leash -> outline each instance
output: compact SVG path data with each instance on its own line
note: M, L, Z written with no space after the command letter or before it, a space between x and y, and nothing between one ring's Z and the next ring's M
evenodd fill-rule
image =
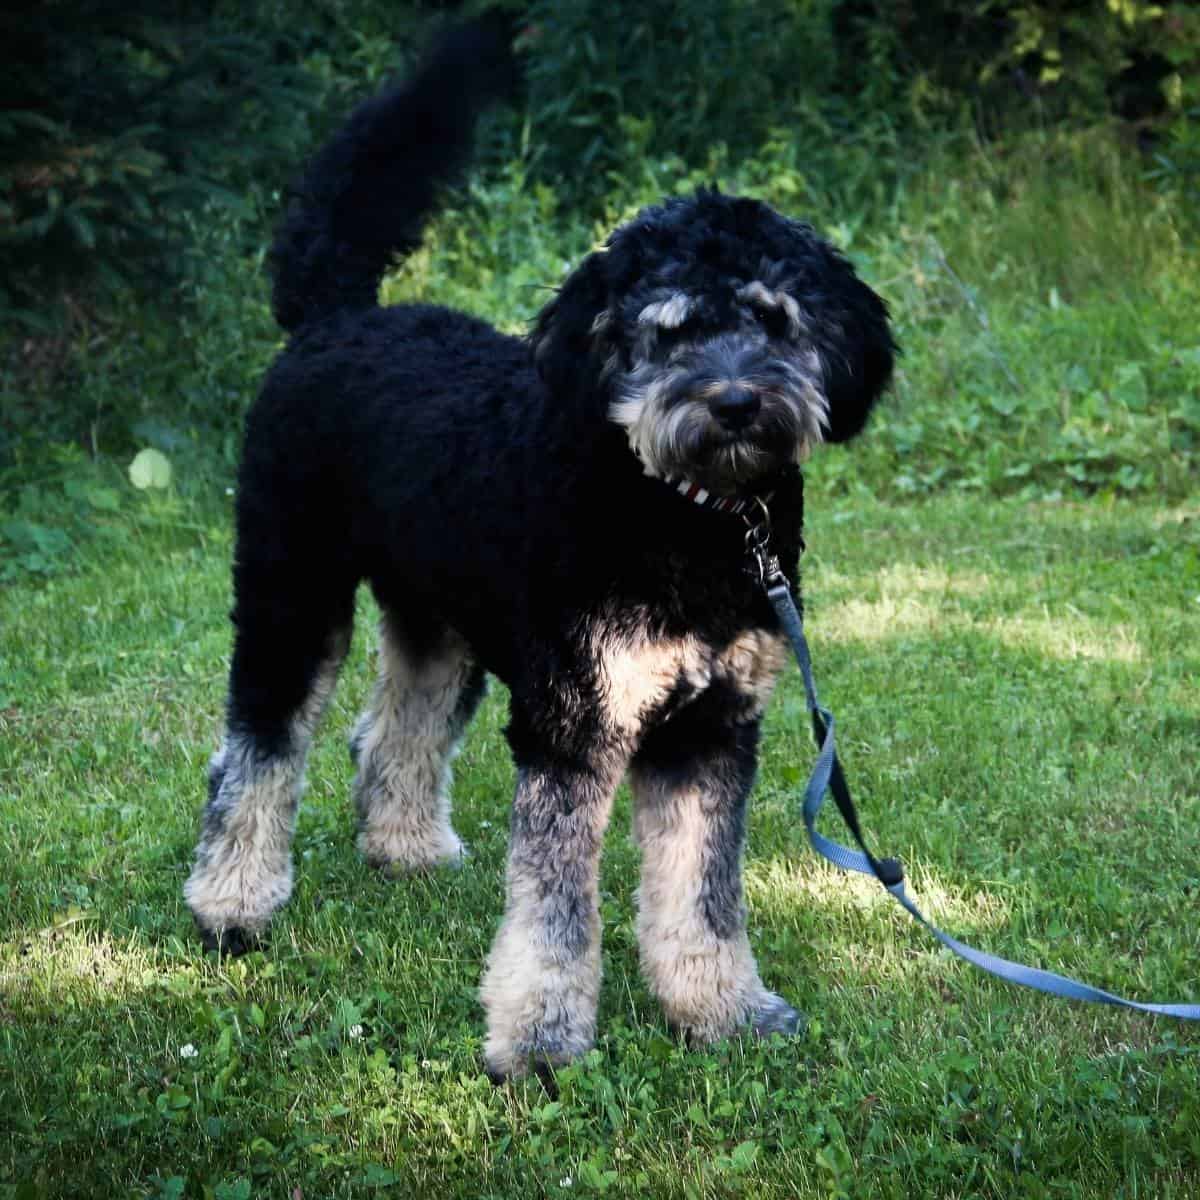
M1132 1001L1065 976L1007 960L973 948L937 928L924 915L906 892L902 864L895 858L877 859L867 847L835 745L835 723L832 713L819 705L803 623L777 557L769 550L770 522L767 507L760 502L756 520L742 514L747 525L746 548L756 577L768 597L791 644L802 677L818 756L805 790L802 813L810 844L820 855L842 869L874 876L894 899L944 946L975 966L1006 981L1065 998L1105 1004L1189 1020L1200 1020L1200 1004L1163 1004ZM826 838L816 830L816 819L829 791L860 849L856 850Z

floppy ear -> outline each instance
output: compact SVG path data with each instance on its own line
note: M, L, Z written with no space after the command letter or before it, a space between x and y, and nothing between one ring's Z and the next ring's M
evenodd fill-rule
M897 348L890 330L886 303L850 271L849 277L837 293L826 315L833 318L832 323L824 323L816 341L821 355L828 409L826 441L844 443L862 430L873 407L890 382Z
M597 380L611 346L605 332L611 317L606 310L607 290L602 252L596 252L589 255L566 280L555 296L539 313L529 337L537 370L544 383L555 393L566 393L583 387L590 389Z

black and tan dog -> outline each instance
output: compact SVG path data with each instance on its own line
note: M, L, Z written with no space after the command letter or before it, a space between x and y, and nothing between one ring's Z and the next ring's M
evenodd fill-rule
M511 688L510 743L517 768L504 917L485 969L486 1065L495 1076L568 1061L593 1042L601 971L597 865L615 787L630 772L642 863L638 926L643 971L672 1023L697 1039L794 1029L798 1014L761 982L746 934L740 862L761 717L785 653L774 615L746 567L741 505L767 499L777 551L794 586L802 518L800 462L813 445L855 435L891 375L893 348L884 305L825 240L759 202L707 190L642 211L572 272L522 340L462 313L425 305L376 306L377 285L394 256L414 248L436 191L464 159L476 114L506 83L507 47L484 26L445 39L412 81L361 106L311 166L273 248L274 313L291 336L248 417L238 496L233 650L226 736L211 765L209 801L186 899L206 937L236 950L260 934L293 887L290 847L306 752L349 642L356 587L367 580L383 611L377 690L352 735L360 849L371 863L398 872L458 862L463 848L450 823L448 763L492 672Z

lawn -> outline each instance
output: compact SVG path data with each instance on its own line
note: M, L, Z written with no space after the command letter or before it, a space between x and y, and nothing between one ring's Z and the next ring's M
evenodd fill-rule
M751 935L767 982L810 1015L803 1037L690 1049L672 1039L637 973L633 899L638 864L623 796L608 834L602 884L605 948L600 1040L583 1061L558 1073L555 1097L533 1082L495 1089L481 1072L480 966L501 912L510 770L503 738L504 694L495 686L456 765L456 825L473 852L464 871L386 883L354 855L345 735L371 681L372 613L364 595L353 655L314 752L296 842L298 886L265 951L222 964L203 953L181 901L210 754L220 731L227 644L229 521L218 513L168 537L156 527L50 582L9 586L0 602L0 1197L508 1196L1189 1197L1200 1195L1200 1027L1052 999L993 981L946 954L870 881L828 869L806 849L795 800L811 760L798 677L790 671L770 710L746 853ZM935 921L974 944L1141 999L1200 1002L1200 509L1194 502L1009 500L943 496L893 504L822 486L845 468L814 464L805 581L818 683L838 717L843 756L876 850L903 857L918 901Z

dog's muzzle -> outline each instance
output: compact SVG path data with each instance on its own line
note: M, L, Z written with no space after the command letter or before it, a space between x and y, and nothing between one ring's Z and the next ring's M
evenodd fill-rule
M780 356L776 346L760 342L749 344L735 337L718 337L690 347L678 347L665 362L647 362L635 367L622 382L619 399L611 406L610 417L626 429L630 444L649 474L662 478L685 476L722 495L733 494L789 462L803 458L811 446L821 440L826 408L815 359L804 353Z

